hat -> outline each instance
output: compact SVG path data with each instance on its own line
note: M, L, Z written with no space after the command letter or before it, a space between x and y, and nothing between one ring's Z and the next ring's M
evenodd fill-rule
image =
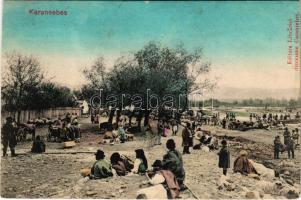
M239 153L240 156L247 156L248 154L249 153L245 150L241 150Z
M95 155L100 157L104 157L104 152L102 150L98 149L96 153L95 154Z

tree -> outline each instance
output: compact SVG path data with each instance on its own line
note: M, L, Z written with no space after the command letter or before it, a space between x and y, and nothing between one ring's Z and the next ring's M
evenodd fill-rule
M17 111L17 122L20 122L20 114L22 109L28 105L28 100L26 97L34 91L37 90L36 89L44 79L44 75L40 67L39 61L35 57L23 55L16 52L14 52L6 55L6 64L5 69L7 69L3 78L2 94L2 98L6 108L12 111Z
M210 72L210 64L202 62L201 50L197 49L191 53L184 49L182 45L175 48L166 47L154 42L150 42L140 50L128 57L120 57L115 63L112 70L109 72L105 72L105 69L103 59L97 59L95 63L91 68L84 71L85 74L90 86L104 88L104 93L111 94L127 94L131 95L135 94L139 94L146 97L147 89L152 93L162 97L165 95L170 94L177 97L181 94L186 94L185 103L180 106L183 108L187 108L187 98L188 94L195 90L206 88L210 89L214 85L207 79L203 80L203 82L200 82L200 77L204 74ZM138 124L143 116L145 117L144 123L147 123L149 115L151 111L146 109L147 107L147 99L148 98L143 98L143 110L139 110ZM134 101L129 100L124 102L123 106L130 106ZM109 118L109 123L112 123L112 114ZM175 98L176 101L181 101L181 99ZM121 104L117 105L121 110ZM181 102L176 102L178 106Z
M85 68L83 71L83 73L86 79L89 80L90 86L90 87L94 89L107 88L106 81L106 68L104 62L104 58L101 56L97 58L93 65L89 68Z

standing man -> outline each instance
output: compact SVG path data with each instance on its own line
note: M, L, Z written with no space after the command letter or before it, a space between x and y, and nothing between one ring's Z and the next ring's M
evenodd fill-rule
M178 124L176 120L174 119L172 122L172 129L173 135L176 135L178 130Z
M294 148L295 144L294 146L294 141L292 137L289 137L287 143L288 158L290 159L290 158L292 154L292 159L294 159Z
M186 123L186 125L182 132L182 142L183 150L183 154L190 154L189 150L190 142L190 137L191 133L190 128L190 123Z
M288 127L286 127L283 135L284 137L284 145L288 146L286 145L288 145L288 141L291 135L288 129Z
M224 119L223 117L222 124L223 129L226 129L226 125L227 121L225 117Z
M11 152L11 156L13 157L16 156L15 151L15 149L14 149L17 143L15 135L15 130L13 124L12 125L13 120L11 117L7 117L6 119L6 123L4 124L2 128L2 132L1 136L3 147L3 157L6 156L7 148L9 146Z
M91 113L91 123L94 124L94 114Z
M278 136L276 136L274 140L274 159L279 159L279 153L281 149L282 143L281 145L280 137Z
M292 135L292 136L294 140L296 145L299 145L299 132L298 128L295 128L295 130L293 134Z

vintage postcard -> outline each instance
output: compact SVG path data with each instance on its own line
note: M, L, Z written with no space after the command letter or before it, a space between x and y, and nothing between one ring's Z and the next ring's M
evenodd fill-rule
M44 1L4 1L2 3L1 86L1 198L134 199L298 199L300 194L301 77L300 62L300 1Z

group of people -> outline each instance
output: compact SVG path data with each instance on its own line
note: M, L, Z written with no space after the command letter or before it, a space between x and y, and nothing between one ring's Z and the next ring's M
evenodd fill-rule
M218 140L216 136L212 135L210 131L208 131L202 130L200 125L195 123L194 121L191 125L191 123L187 122L182 131L182 138L183 154L190 154L189 148L192 147L194 148L192 149L201 149L202 146L204 146L208 147L208 150L213 150L218 149ZM194 145L193 138L194 138L199 141L199 143Z
M31 149L33 153L41 153L45 152L46 146L40 135L35 135L36 133L35 128L31 129L27 127L24 128L21 124L18 126L13 117L7 117L5 122L2 127L1 136L1 140L3 147L3 156L7 156L7 148L10 147L11 157L16 155L15 151L15 147L18 141L18 135L20 132L20 127L25 129L23 131L28 131L32 134L32 138L33 144ZM67 113L64 119L59 118L52 124L48 127L49 132L48 139L51 141L64 141L73 140L76 142L80 142L81 135L78 120L77 113Z
M287 126L284 131L283 136L284 146L282 143L279 135L275 136L274 143L274 157L275 159L279 159L279 156L280 152L284 152L286 150L288 154L288 158L290 159L290 158L294 159L295 156L294 151L295 148L298 144L299 146L299 129L297 128L293 129L291 134Z
M134 161L133 161L123 155L121 155L117 152L113 153L110 158L110 163L105 159L105 155L102 150L98 150L95 154L96 158L96 162L92 165L90 177L92 179L98 179L110 177L116 172L116 175L121 176L132 174L138 174L143 175L150 172L157 172L164 176L175 176L174 185L180 186L177 188L180 192L180 189L185 189L184 182L185 178L185 174L182 157L181 153L176 149L176 145L173 139L169 139L166 143L166 147L169 151L164 155L162 160L156 160L152 166L154 171L150 170L149 171L148 162L143 149L135 149L136 157ZM169 179L165 181L170 181ZM173 190L176 188L171 188ZM164 170L163 172L160 170Z
M92 179L97 179L106 178L112 176L116 171L116 175L120 176L124 176L130 173L139 174L144 174L148 168L148 163L144 153L143 149L137 149L135 150L136 154L136 158L134 162L126 156L125 155L121 155L117 152L113 153L110 158L110 162L109 162L105 159L105 155L103 151L101 150L97 150L95 154L96 158L96 162L92 165L90 177Z
M127 141L132 139L133 141L133 136L130 131L129 129L131 128L126 122L126 118L120 118L120 120L116 123L113 124L113 130L111 131L107 131L107 129L103 129L105 130L104 136L103 143L109 143L114 144L115 142L119 143L124 143Z
M233 112L227 112L226 115L226 120L232 120L236 119L236 114Z
M142 148L135 150L136 154L135 161L132 161L125 156L121 155L117 152L113 153L110 158L110 162L106 161L104 153L101 149L96 152L96 161L92 166L90 178L104 178L112 176L115 174L118 176L123 176L133 174L146 175L148 178L152 186L148 189L142 189L137 192L137 198L141 198L152 197L148 191L152 191L151 189L157 192L163 188L167 190L167 194L169 198L177 198L181 190L186 188L184 183L185 177L185 172L183 164L182 154L176 149L176 145L173 139L167 139L166 147L169 151L164 155L162 160L156 160L152 165L152 169L149 169L148 165L148 161ZM241 173L246 175L251 173L258 174L256 170L247 157L247 151L241 151L239 156L235 160L233 170L236 173ZM222 172L226 177L227 171L230 167L230 152L226 140L221 140L221 148L218 154L219 159L218 162L218 167L222 168ZM183 154L188 154L191 140L190 129L191 124L187 123L183 130Z
M167 137L168 135L168 131L171 127L172 135L175 136L176 136L178 131L179 126L178 121L174 119L169 123L160 119L157 124L157 133L155 139L155 145L161 145L161 137Z
M282 123L282 124L286 122L284 121L291 120L292 118L290 113L280 113L282 114L276 113L264 113L260 114L250 113L250 122L254 121L253 119L255 119L255 121L261 121L264 123L267 123L271 125L275 126ZM300 117L300 115L298 111L295 116L295 119L299 119Z
M248 158L248 153L246 150L242 150L239 152L239 156L234 160L233 168L233 172L236 173L240 173L244 175L253 174L260 175L255 168ZM230 167L230 152L227 146L227 142L226 140L222 140L221 144L222 146L218 154L219 158L218 167L223 169L223 175L227 176L227 171Z
M59 142L64 141L68 141L72 140L76 142L80 142L81 134L79 126L78 118L76 114L73 114L67 113L64 119L62 119L59 117L56 121L55 119L54 123L49 125L48 130L49 134L48 137L49 141L54 141Z

